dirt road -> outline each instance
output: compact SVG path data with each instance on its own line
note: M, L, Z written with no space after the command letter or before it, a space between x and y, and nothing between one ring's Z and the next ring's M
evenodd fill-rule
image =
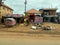
M23 34L15 33L4 32L0 32L0 45L60 45L60 37L51 37L48 35L44 35L43 33L42 37L40 34L40 37L34 36L27 36L27 34L25 34L26 36L21 35ZM35 35L36 35L36 34L35 33Z
M48 39L33 39L29 38L29 39L17 38L0 38L0 45L60 45L60 40L52 39L54 40Z
M30 31L31 26L27 26L27 28L24 26L19 25L19 26L14 27L10 28L6 28L3 26L0 27L0 45L60 45L60 25L58 24L53 24L52 28L53 27L56 27L56 30L47 31L39 30L40 31L39 34L33 33L21 33L20 31L30 32L31 30ZM47 23L47 25L48 25L48 24ZM51 23L51 25L52 25L52 24ZM21 28L20 29L20 27L21 27ZM33 30L33 32L34 32L34 31ZM52 33L51 34L51 32L52 32ZM53 35L53 33L54 33L54 34Z

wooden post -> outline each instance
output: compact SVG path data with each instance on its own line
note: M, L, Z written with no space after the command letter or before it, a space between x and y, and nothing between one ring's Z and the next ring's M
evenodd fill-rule
M0 24L1 22L1 7L2 3L1 5L2 1L3 0L0 0Z

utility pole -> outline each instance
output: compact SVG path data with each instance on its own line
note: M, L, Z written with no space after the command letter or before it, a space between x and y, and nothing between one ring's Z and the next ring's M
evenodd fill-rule
M2 0L0 0L0 24L1 22L1 12Z
M26 15L26 11L27 5L26 7L27 3L27 0L25 0L25 4L24 2L25 6L25 17Z

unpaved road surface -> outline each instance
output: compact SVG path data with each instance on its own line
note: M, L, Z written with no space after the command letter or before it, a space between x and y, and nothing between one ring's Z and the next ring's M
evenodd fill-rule
M51 39L35 39L29 38L27 39L23 38L25 39L21 38L0 38L0 45L60 45L60 40L56 39L58 40L54 39L53 40Z
M31 35L29 37L26 33L25 36L22 34L18 33L14 33L4 32L0 32L0 45L60 45L60 37L54 37L47 35L44 34L39 36L36 36L36 33L35 36Z

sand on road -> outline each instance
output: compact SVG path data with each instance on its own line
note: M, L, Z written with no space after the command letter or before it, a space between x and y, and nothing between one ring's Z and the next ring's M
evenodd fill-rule
M26 33L25 36L19 34L19 35L16 33L11 33L1 32L0 35L0 45L60 45L60 37L51 37L47 35L43 34L42 37L40 34L40 37L34 36L30 36L32 35L28 36L27 35ZM3 35L3 33L4 33L4 34Z
M52 39L54 40L50 39L35 39L29 38L27 39L23 38L25 39L21 38L0 38L0 45L60 45L60 40Z

